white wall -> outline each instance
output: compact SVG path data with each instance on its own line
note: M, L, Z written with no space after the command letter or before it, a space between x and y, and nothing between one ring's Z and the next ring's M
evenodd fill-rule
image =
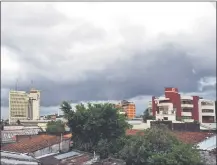
M35 157L39 157L43 155L53 153L57 153L60 149L64 151L68 151L69 150L70 140L64 140L59 144L55 144L49 147L47 147L43 149L37 151L33 153L34 158Z
M181 112L181 115L184 116L192 116L192 113L190 112Z
M165 115L161 114L163 115L156 115L156 120L163 120L165 118L163 117L168 117L168 120L172 121L176 120L176 116L174 115L167 115L163 114Z
M198 103L199 115L199 122L203 124L207 124L206 123L202 123L202 116L214 116L214 119L216 123L216 120L215 113L216 115L215 110L216 112L215 107L215 101L208 100L202 99L200 99ZM213 109L214 110L213 113L202 113L202 109ZM202 100L203 101L208 101L212 103L214 105L201 105Z
M142 123L138 125L133 125L133 128L132 129L140 130L144 130L145 129L150 128L147 123Z
M34 99L32 103L33 108L32 106L33 114L33 120L36 120L40 118L39 112L40 106L40 92L38 91L35 93L31 93L31 90L29 96L30 97L32 97Z
M128 120L128 122L127 120L128 124L135 125L139 125L143 123L143 121L137 120Z
M147 128L150 128L151 126L151 121L156 121L154 120L147 120Z

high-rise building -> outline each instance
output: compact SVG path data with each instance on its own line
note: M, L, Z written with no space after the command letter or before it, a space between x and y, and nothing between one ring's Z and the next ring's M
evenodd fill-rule
M136 114L136 107L134 103L126 101L127 100L122 100L124 101L120 101L122 102L118 104L117 107L119 107L121 109L120 113L125 114L126 114L128 119L132 119L135 118Z
M187 96L179 94L178 89L176 88L165 88L165 96L161 97L157 97L153 96L151 101L150 101L148 105L148 109L150 114L156 117L156 120L170 120L174 121L176 120L180 120L188 122L194 121L198 121L201 123L212 123L216 122L215 109L215 101L203 99L198 96Z
M31 88L30 93L28 93L24 91L13 91L15 90L10 91L9 96L9 123L14 123L18 121L16 120L35 120L39 119L40 115L39 116L40 102L40 91L32 89Z
M29 102L28 94L24 91L10 91L9 96L9 123L13 123L17 121L18 119L20 120L24 120L28 118L28 100Z
M39 111L40 107L40 92L39 90L31 89L29 95L29 118L35 120L39 119L40 117Z

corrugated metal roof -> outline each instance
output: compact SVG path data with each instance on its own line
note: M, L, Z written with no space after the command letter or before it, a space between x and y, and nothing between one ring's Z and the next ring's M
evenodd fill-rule
M79 153L74 151L72 151L67 153L66 153L55 156L56 159L64 159L70 157L83 155Z
M216 135L212 136L197 144L200 150L205 150L210 151L216 148Z
M4 165L15 165L13 164L20 165L38 165L39 161L33 157L28 155L14 152L1 151L1 164Z
M38 165L38 162L36 162L22 161L17 160L7 159L1 158L1 165Z

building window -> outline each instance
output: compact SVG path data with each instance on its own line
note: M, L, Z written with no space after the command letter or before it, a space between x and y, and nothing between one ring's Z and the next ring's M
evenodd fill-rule
M202 116L202 123L214 123L214 116Z
M190 116L182 116L182 119L192 119L192 117Z
M161 100L160 99L159 104L162 103L171 103L171 101L169 100Z
M211 106L215 105L211 102L206 101L202 101L201 104L201 105L206 106L206 105Z
M193 101L191 100L181 100L181 104L193 104Z
M163 120L168 120L168 117L164 117Z
M214 110L212 109L202 109L202 113L214 113Z
M185 107L187 108L182 108L182 112L192 112L193 110L194 109L190 108Z

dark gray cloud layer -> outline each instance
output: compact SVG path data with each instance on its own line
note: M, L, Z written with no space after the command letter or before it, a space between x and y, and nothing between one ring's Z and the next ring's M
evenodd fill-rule
M89 50L85 52L76 52L72 53L71 49L75 49L83 44L88 45L99 45L108 39L111 34L104 29L89 21L76 18L72 19L60 13L50 5L40 6L6 5L2 4L2 46L14 52L12 59L17 59L22 69L19 73L19 89L30 89L30 80L34 80L34 86L42 91L42 106L53 106L57 105L63 100L83 101L98 100L114 100L127 99L143 95L162 95L164 87L170 86L177 87L183 92L194 92L198 90L198 81L204 77L216 77L215 67L216 63L215 57L216 33L214 20L204 17L202 22L197 22L193 33L182 32L175 35L164 34L158 35L157 39L147 41L145 27L132 25L120 27L119 31L122 39L121 43L116 45L111 48L107 47L103 47L95 51ZM12 81L7 81L3 77L2 82L2 88L9 89L13 88L17 77ZM6 97L2 97L2 105L7 106L8 102ZM96 53L98 58L106 58L103 60L94 60ZM202 90L211 90L207 87ZM89 60L92 64L88 65ZM77 59L81 57L82 61Z

